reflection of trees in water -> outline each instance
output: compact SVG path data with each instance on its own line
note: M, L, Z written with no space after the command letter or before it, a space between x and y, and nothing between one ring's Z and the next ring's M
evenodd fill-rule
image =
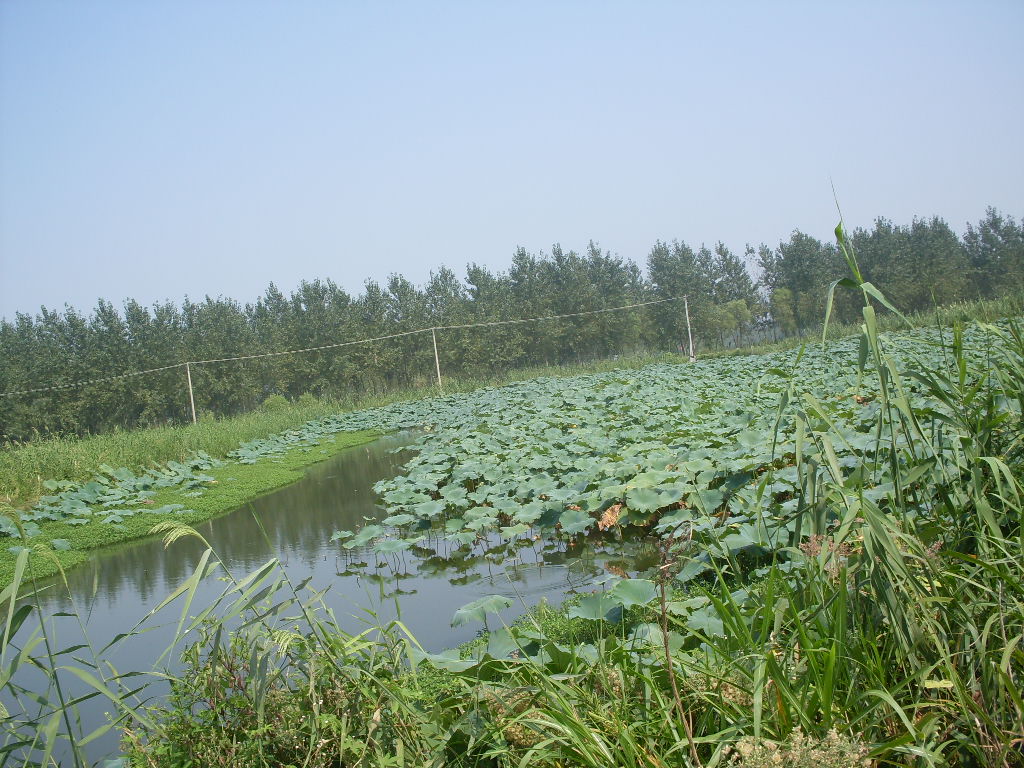
M378 519L384 513L376 507L372 484L378 480L395 475L409 456L391 452L412 440L409 435L384 438L369 445L355 447L322 464L313 467L302 481L274 492L218 519L201 522L194 527L211 543L219 559L234 573L248 573L278 555L283 563L331 573L322 563L334 553L328 542L332 532L340 527L362 525L364 516ZM192 538L179 540L166 550L160 540L136 542L100 551L93 559L66 574L75 606L98 621L113 612L126 616L126 622L137 620L193 574L205 548L201 542ZM62 583L55 579L43 594L43 611L48 614L72 610L73 605Z

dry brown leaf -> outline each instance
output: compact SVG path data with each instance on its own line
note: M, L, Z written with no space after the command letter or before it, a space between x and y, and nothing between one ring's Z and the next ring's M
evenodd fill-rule
M621 515L621 510L623 505L620 503L611 506L604 512L598 522L598 526L599 530L604 531L608 530L617 523Z

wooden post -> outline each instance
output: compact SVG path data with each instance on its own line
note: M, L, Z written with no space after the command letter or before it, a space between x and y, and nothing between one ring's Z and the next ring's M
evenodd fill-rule
M431 328L434 355L435 359L435 364L439 393L443 395L443 391L437 346L436 337L436 328Z
M190 371L190 362L185 363L191 410L193 424L197 423L196 409L195 407L193 389L192 381Z
M688 309L688 297L684 295L684 306L686 317L688 335L689 345L689 358L690 362L695 362L696 358L694 352L692 334Z

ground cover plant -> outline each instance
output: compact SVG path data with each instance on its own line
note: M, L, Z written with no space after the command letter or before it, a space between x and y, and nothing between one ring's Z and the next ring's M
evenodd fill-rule
M182 638L193 638L170 700L142 707L129 678L97 677L96 692L108 696L126 730L126 762L139 766L230 765L697 766L833 765L1010 766L1023 764L1024 594L1020 519L1024 457L1024 337L1017 322L882 334L873 307L886 301L860 274L850 253L851 286L864 300L862 333L853 340L763 356L537 381L332 417L322 429L426 428L405 475L379 483L378 492L392 514L382 525L336 533L339 549L370 545L383 556L412 547L436 546L445 557L503 540L627 535L635 529L654 537L660 556L649 573L623 573L565 607L503 627L493 616L507 601L494 595L463 607L451 620L488 629L481 641L445 654L426 654L398 623L354 637L340 631L310 585L291 585L270 563L247 577L229 576L221 604L191 613L187 596L217 560L211 551L180 593ZM70 707L50 704L27 718L8 721L8 746L22 738L45 750ZM48 660L38 637L14 647L7 658ZM279 450L272 442L240 449L245 461ZM8 628L25 618L12 600L18 585L7 592ZM195 535L175 524L169 536Z

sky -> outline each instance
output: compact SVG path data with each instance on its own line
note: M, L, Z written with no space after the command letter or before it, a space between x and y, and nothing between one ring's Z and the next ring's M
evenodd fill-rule
M303 280L330 278L352 294L397 272L419 285L444 264L461 276L470 262L505 271L517 247L548 253L554 243L582 252L589 242L642 265L656 240L774 246L797 229L828 240L838 217L833 186L848 227L870 227L878 215L900 223L938 214L960 232L992 206L1019 219L1024 212L1023 2L568 2L268 2L0 0L0 318L71 306L87 314L99 300L151 303L221 295L251 303L273 282L287 294Z

